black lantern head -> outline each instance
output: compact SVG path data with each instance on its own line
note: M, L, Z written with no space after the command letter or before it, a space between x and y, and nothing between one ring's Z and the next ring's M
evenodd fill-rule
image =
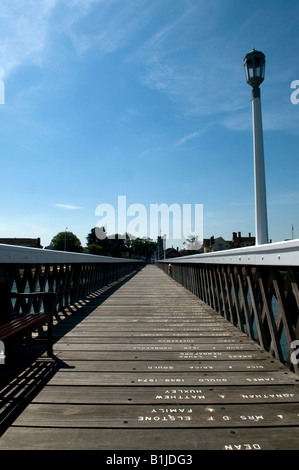
M244 59L244 63L246 79L247 83L254 88L258 88L260 84L264 81L265 73L265 56L262 52L256 51L255 49L246 55Z

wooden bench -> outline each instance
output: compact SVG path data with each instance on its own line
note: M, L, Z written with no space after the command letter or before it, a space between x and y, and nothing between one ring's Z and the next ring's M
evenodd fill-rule
M56 293L52 292L35 292L33 293L12 293L10 297L15 298L21 302L23 307L23 312L13 317L8 321L0 326L0 339L4 344L15 341L16 339L25 337L27 335L35 331L43 325L47 324L47 352L48 356L53 356L53 327L54 301L56 298ZM42 311L34 313L29 313L26 308L26 298L37 300L42 297L45 311Z

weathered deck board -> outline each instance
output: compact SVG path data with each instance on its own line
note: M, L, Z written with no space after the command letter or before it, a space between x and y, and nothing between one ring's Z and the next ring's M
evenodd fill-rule
M13 371L6 371L1 378L3 403L18 404L23 396L29 397L27 405L11 423L0 439L0 449L74 449L141 450L282 449L299 449L299 378L189 292L154 266L148 266L94 308L89 305L87 316L83 306L55 327L56 342L54 348L58 360L50 361L43 356L21 368L22 360L19 360L20 373L15 377Z
M208 428L227 428L227 421L231 426L244 427L293 426L298 424L298 404L273 404L269 405L263 404L263 414L260 415L260 404L240 405L232 404L207 406L203 405L192 406L188 405L155 405L107 405L83 404L72 405L64 404L48 405L35 403L29 405L25 413L19 417L17 425L30 427L37 426L42 422L43 427L86 428L138 428L142 427L161 428L177 427L182 428Z
M100 404L155 404L155 405L171 403L203 404L207 405L222 404L279 403L293 403L296 398L294 390L290 391L289 385L276 386L274 390L273 389L266 391L264 386L251 386L249 390L247 386L230 387L229 390L225 387L218 386L217 388L204 387L184 387L183 389L179 387L125 387L121 386L117 387L95 387L85 386L77 387L61 386L57 386L45 387L32 402L35 403L48 403L55 404L59 403Z

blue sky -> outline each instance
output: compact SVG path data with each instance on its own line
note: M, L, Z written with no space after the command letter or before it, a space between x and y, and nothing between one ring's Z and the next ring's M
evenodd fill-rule
M0 237L40 237L43 245L49 244L53 236L66 228L76 234L85 246L87 233L98 223L96 207L105 203L117 207L118 196L126 196L128 206L137 202L148 208L150 204L204 204L203 233L205 238L221 236L231 240L232 231L255 234L251 90L245 81L243 58L254 47L266 54L266 78L261 86L267 191L269 235L275 242L291 237L293 224L295 237L299 239L299 106L291 103L291 83L299 78L299 0L95 0L0 0L0 78L5 86L5 103L0 105L1 172Z

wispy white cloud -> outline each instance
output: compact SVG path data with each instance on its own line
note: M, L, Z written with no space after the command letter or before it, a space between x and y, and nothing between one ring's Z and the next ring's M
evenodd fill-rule
M223 88L226 77L232 83L238 75L242 64L235 64L232 54L228 52L229 47L224 42L224 38L218 30L219 19L223 13L223 1L219 0L213 3L200 0L190 6L189 2L182 2L181 12L177 12L177 16L157 31L132 55L132 59L138 64L139 78L144 85L163 94L175 103L178 111L178 117L209 117L233 111L240 108L240 103L237 91L232 92L228 100L228 90L224 93ZM229 61L223 59L227 52ZM196 23L197 29L194 29Z
M195 131L197 132L194 132L185 136L179 140L179 141L175 143L175 146L178 147L182 145L188 141L192 139L194 139L198 137L201 133L200 131Z
M33 0L25 2L21 0L10 0L0 2L0 60L1 68L0 70L1 78L6 78L18 65L28 62L38 65L42 62L44 52L47 45L48 35L48 25L51 14L58 0Z
M70 10L66 27L64 26L65 33L69 36L76 51L81 55L92 49L96 50L98 55L111 53L125 46L134 36L136 32L141 31L148 21L148 17L154 8L153 2L146 0L126 0L125 2L122 0L72 0L71 5L77 7ZM87 29L80 30L80 20L92 12L93 8L98 6L96 13L96 22L93 24L91 16L91 26L88 31Z
M111 46L118 40L122 41L118 28L120 21L115 18L110 22L97 38L92 32L81 33L76 31L76 26L78 22L89 14L95 6L101 5L103 13L103 25L105 25L105 10L119 0L69 0L65 3L58 0L29 0L25 2L21 0L2 0L0 4L0 78L4 79L19 66L25 64L32 64L36 66L42 66L53 44L57 47L57 43L64 34L69 37L78 53L84 52L90 48L92 44L103 39L107 42L102 47L107 50L113 50L115 46ZM103 30L100 25L99 30ZM107 44L110 40L111 45Z
M60 48L56 45L66 37L70 40L76 53L82 56L93 48L98 55L111 53L127 44L132 38L136 32L141 31L148 21L148 16L154 8L153 2L146 0L68 0L61 2L57 0L29 0L25 2L21 0L1 0L0 5L0 79L4 79L19 66L26 63L41 66L51 57L52 47L55 46L56 60L60 53ZM86 28L86 18L89 23L89 29Z
M57 207L67 210L78 210L83 209L82 207L74 205L69 204L65 204L57 203L53 205L56 207Z

